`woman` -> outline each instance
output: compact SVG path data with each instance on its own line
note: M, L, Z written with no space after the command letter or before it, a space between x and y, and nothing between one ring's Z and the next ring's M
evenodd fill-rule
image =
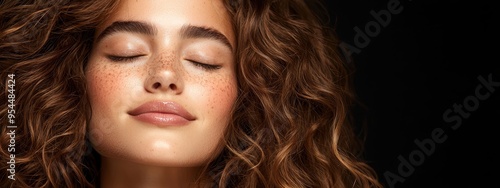
M2 159L10 159L11 154L15 154L15 176L10 176L9 166L2 165L1 185L24 187L293 187L381 187L372 168L362 160L357 137L348 119L353 96L349 87L349 74L337 49L338 41L331 31L322 27L318 16L312 13L311 5L301 1L228 1L210 0L180 1L166 0L146 1L125 0L121 1L62 1L26 3L4 2L1 7L0 59L3 78L15 73L15 152L2 150ZM3 125L1 144L5 147L12 140L7 133L12 130ZM9 111L4 107L0 113L2 122L7 122ZM2 98L8 98L7 83L3 83Z

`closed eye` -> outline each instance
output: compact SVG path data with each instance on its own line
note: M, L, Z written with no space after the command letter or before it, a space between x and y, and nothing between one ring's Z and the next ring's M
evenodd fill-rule
M198 61L189 60L187 61L191 62L194 66L199 67L205 70L210 71L216 70L221 68L223 66L217 65L208 64L197 62Z
M130 62L142 56L143 56L145 55L140 55L126 56L110 55L105 56L110 60L114 62Z

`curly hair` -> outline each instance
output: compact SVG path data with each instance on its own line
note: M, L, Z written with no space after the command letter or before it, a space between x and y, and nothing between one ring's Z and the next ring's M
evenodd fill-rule
M212 182L213 187L380 187L375 171L362 158L362 142L349 118L355 97L351 85L350 72L339 51L339 41L333 29L324 25L312 7L319 4L307 4L302 0L262 0L258 1L240 0L226 0L226 7L232 18L236 39L236 66L239 93L230 123L226 129L222 152L204 167L205 180ZM9 167L0 164L0 184L15 187L95 187L98 183L99 160L89 144L87 125L90 119L90 104L87 97L84 71L92 45L95 27L104 21L117 5L118 1L53 0L45 2L37 1L13 1L0 3L0 76L5 79L8 74L16 74L16 135L15 158L16 181L11 181L6 173ZM10 141L7 126L1 126L2 164L7 164L10 154L4 148ZM7 106L3 105L0 111L0 122L7 124ZM0 83L1 91L0 98L7 99L8 90L7 83Z
M322 7L322 5L298 0L275 0L247 1L240 0L228 4L228 9L233 18L238 48L236 56L238 64L237 69L240 94L233 117L225 136L226 149L216 162L211 164L212 173L219 181L218 187L381 187L375 172L361 157L362 152L361 148L362 144L349 120L351 107L356 98L351 88L349 67L344 63L344 59L339 52L339 41L332 29L323 23L319 14L313 13L313 6Z
M91 157L86 139L87 125L90 115L90 107L86 97L84 70L84 65L90 52L95 28L116 5L113 1L56 0L52 1L3 1L0 5L0 59L1 78L7 78L7 74L15 74L16 81L15 90L15 122L17 126L15 138L15 181L8 179L6 163L10 154L3 148L9 144L6 126L1 127L1 146L0 185L16 187L89 187L93 185L92 171L96 169L91 161L85 158ZM7 105L2 105L0 112L0 120L3 125L7 125ZM7 88L6 83L1 83L2 92L0 94L0 99L7 99Z

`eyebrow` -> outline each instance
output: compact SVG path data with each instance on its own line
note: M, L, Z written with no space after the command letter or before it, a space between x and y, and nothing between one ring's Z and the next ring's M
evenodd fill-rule
M181 37L184 38L201 38L212 39L218 41L222 43L226 46L233 52L233 48L226 36L217 30L213 28L199 26L187 25L186 25L181 28Z
M96 38L96 42L98 42L104 38L114 33L121 32L129 32L155 36L158 33L157 28L152 25L148 23L137 21L118 21L113 23L102 31ZM223 44L233 51L233 48L226 36L219 31L213 28L209 27L189 25L185 25L180 29L180 34L182 38L202 38L215 40Z
M116 21L118 22L114 22L100 33L96 39L96 42L98 42L104 38L114 33L121 32L129 32L142 34L149 35L156 35L157 31L157 29L151 25L147 23L134 21Z

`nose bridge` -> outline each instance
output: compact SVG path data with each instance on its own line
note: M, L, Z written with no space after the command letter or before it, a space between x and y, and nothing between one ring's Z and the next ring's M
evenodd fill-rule
M172 72L177 72L178 70L178 66L176 62L177 60L175 53L172 51L168 51L161 53L155 57L154 58L149 67L149 74L157 74L160 72L165 72L163 71Z

